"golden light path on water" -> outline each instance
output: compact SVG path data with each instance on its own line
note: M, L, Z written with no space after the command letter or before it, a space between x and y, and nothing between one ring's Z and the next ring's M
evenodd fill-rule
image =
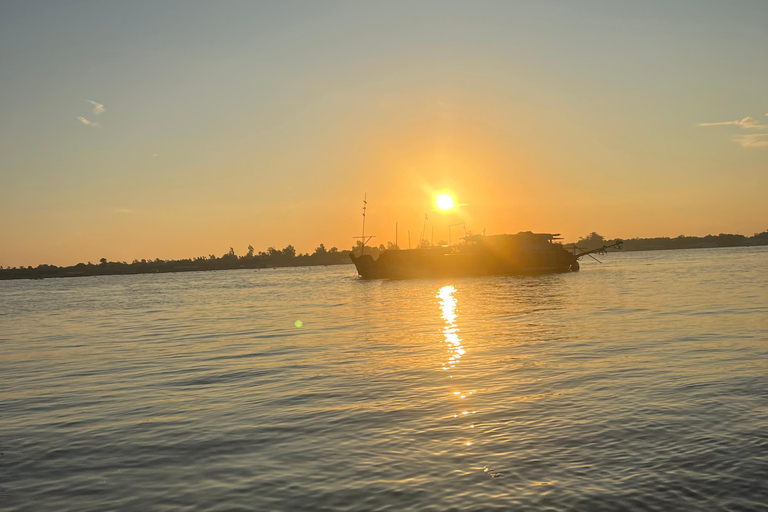
M460 361L462 356L467 352L462 343L463 340L459 337L459 329L457 325L457 300L455 296L456 288L451 285L441 287L436 296L439 300L442 317L446 324L442 331L445 339L441 341L447 344L447 351L449 355L447 363L443 363L443 370L452 372L456 368ZM454 389L452 392L454 398L461 400L467 400L475 391L459 390ZM463 407L460 412L454 415L454 419L460 416L466 416L477 413L474 411L470 411ZM472 445L472 440L467 440L465 443L467 447ZM470 424L469 428L474 430L474 424ZM453 379L453 374L448 377Z
M456 309L457 302L454 294L456 290L454 286L443 286L438 292L437 297L440 301L440 305L442 313L442 317L445 321L446 325L443 330L445 341L448 345L449 358L447 363L443 363L444 370L448 370L455 367L459 362L462 355L466 352L462 345L462 341L458 334L459 330L456 324L456 320L457 316Z

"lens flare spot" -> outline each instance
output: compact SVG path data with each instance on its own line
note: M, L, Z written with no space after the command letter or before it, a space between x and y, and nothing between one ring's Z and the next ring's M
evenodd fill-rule
M296 320L294 325L296 326L294 327L301 328L303 326L303 322L300 320Z

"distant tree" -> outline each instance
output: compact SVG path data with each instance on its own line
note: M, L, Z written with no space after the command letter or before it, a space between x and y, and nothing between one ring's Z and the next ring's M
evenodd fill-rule
M247 251L248 249L248 251L246 255L248 258L252 258L254 254L254 248L252 245L248 245Z
M326 250L325 245L321 243L315 250L314 254L319 256L323 256L327 254L328 251Z
M101 265L105 265L107 264L107 260L106 258L102 258L99 260Z
M726 234L722 233L717 236L719 246L723 247L727 247L743 245L746 238L744 235L736 234Z
M396 250L400 248L394 243L390 241L391 242L387 242L386 250Z
M292 245L288 245L281 251L282 255L286 258L292 259L295 258L296 254L296 250L295 249Z
M591 232L587 237L580 237L579 240L582 243L591 244L595 243L596 244L604 244L605 240L603 236L595 232Z
M330 251L329 249L329 254L337 254L338 252L338 251L337 247L331 247Z

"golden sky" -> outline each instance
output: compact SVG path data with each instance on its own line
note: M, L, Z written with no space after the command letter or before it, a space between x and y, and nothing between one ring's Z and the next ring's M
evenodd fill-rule
M235 251L242 255L250 243L258 250L292 244L301 252L312 252L318 244L348 248L359 233L362 196L369 195L368 231L376 244L393 240L397 221L402 245L409 229L414 244L437 191L450 190L461 207L449 215L431 213L426 232L446 240L448 223L465 222L473 232L510 233L526 230L561 233L570 241L594 231L610 238L743 233L768 230L768 3L764 2L558 2L184 2L75 3L4 2L0 9L0 184L0 265L72 264L81 261L182 258Z

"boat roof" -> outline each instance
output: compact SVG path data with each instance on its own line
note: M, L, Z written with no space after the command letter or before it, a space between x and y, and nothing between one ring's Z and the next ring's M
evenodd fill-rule
M508 239L543 240L548 240L548 241L561 239L559 233L534 233L530 231L527 231L514 234L484 235L468 235L462 238L462 240L469 241L478 241L482 239L490 239L495 240Z

